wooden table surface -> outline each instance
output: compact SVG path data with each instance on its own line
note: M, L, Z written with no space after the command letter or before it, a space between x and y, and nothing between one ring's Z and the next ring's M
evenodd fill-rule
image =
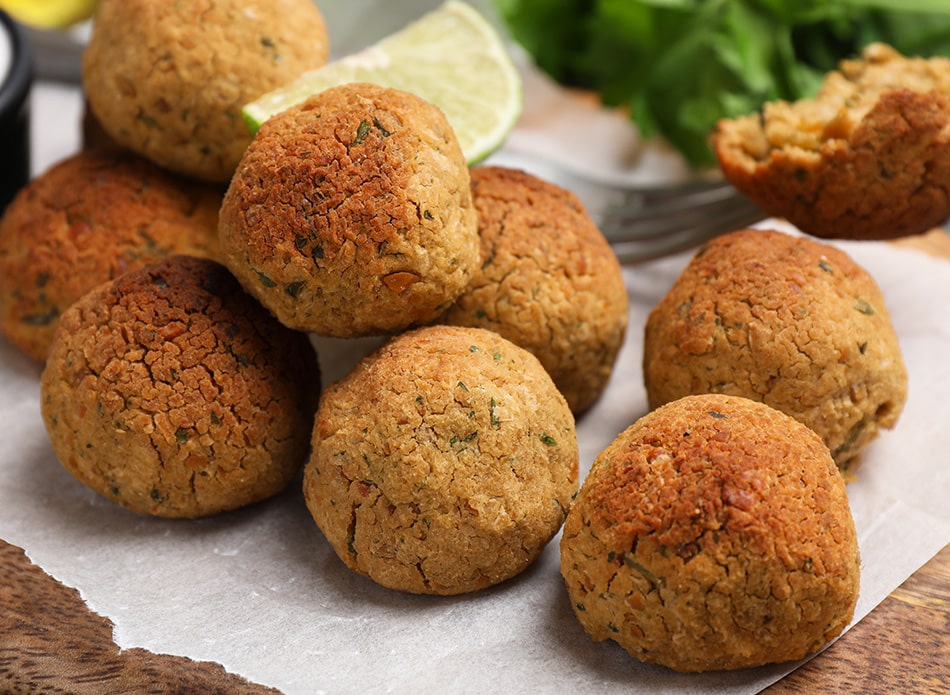
M30 562L21 549L0 540L0 693L69 693L97 695L104 693L186 693L273 694L279 691L251 683L225 671L221 665L134 649L120 651L112 639L112 622L89 611L76 591L61 584ZM937 694L950 692L950 546L946 547L832 646L766 690L771 695L790 693ZM920 237L896 242L950 259L950 235L938 230Z

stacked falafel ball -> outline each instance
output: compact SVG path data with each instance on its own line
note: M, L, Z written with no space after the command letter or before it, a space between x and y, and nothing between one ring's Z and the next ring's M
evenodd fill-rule
M343 563L385 587L422 594L461 594L496 584L523 572L562 528L561 568L575 613L592 637L614 639L636 658L687 671L739 668L804 657L840 633L854 614L860 568L856 538L842 476L881 427L894 426L906 396L906 374L881 294L867 274L834 247L774 232L741 231L706 245L650 317L645 336L645 378L652 412L636 422L597 457L581 490L575 418L587 413L605 389L626 336L629 301L617 258L574 194L525 172L494 166L468 168L451 126L437 107L411 94L364 83L333 87L266 121L252 139L241 119L241 106L327 60L329 44L322 16L311 0L217 0L200 13L184 2L103 0L83 62L84 87L91 113L108 137L108 147L84 150L44 173L19 194L0 220L0 325L8 339L43 367L41 409L57 458L81 482L130 511L163 517L196 518L243 507L279 493L301 474L305 505ZM334 384L323 384L311 335L345 339L384 335L385 342Z

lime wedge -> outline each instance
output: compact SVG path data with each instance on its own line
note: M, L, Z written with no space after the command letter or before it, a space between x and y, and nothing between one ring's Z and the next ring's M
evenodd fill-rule
M500 147L520 115L522 108L522 87L519 73L498 32L479 12L460 0L449 1L370 47L303 74L292 82L244 106L243 116L253 134L267 118L303 101L316 92L347 82L367 82L411 92L441 108L455 132L469 165L479 162Z

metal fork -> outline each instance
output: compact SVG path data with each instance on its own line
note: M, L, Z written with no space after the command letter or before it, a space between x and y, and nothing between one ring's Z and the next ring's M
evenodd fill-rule
M538 158L504 155L494 161L499 165L518 167L562 186L576 194L613 247L620 261L626 264L652 260L695 247L720 234L742 228L767 217L765 213L731 185L722 179L701 179L679 184L635 187L595 180L550 161L543 161Z

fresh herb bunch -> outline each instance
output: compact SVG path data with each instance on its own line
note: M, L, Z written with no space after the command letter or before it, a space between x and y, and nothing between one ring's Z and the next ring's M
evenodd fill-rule
M884 41L906 55L950 55L950 0L494 0L514 39L533 56L538 66L560 83L597 92L607 106L626 106L643 136L661 135L696 168L715 164L708 137L718 120L758 111L764 102L782 99L791 101L814 95L825 73L835 68L842 59L856 56L867 43Z

